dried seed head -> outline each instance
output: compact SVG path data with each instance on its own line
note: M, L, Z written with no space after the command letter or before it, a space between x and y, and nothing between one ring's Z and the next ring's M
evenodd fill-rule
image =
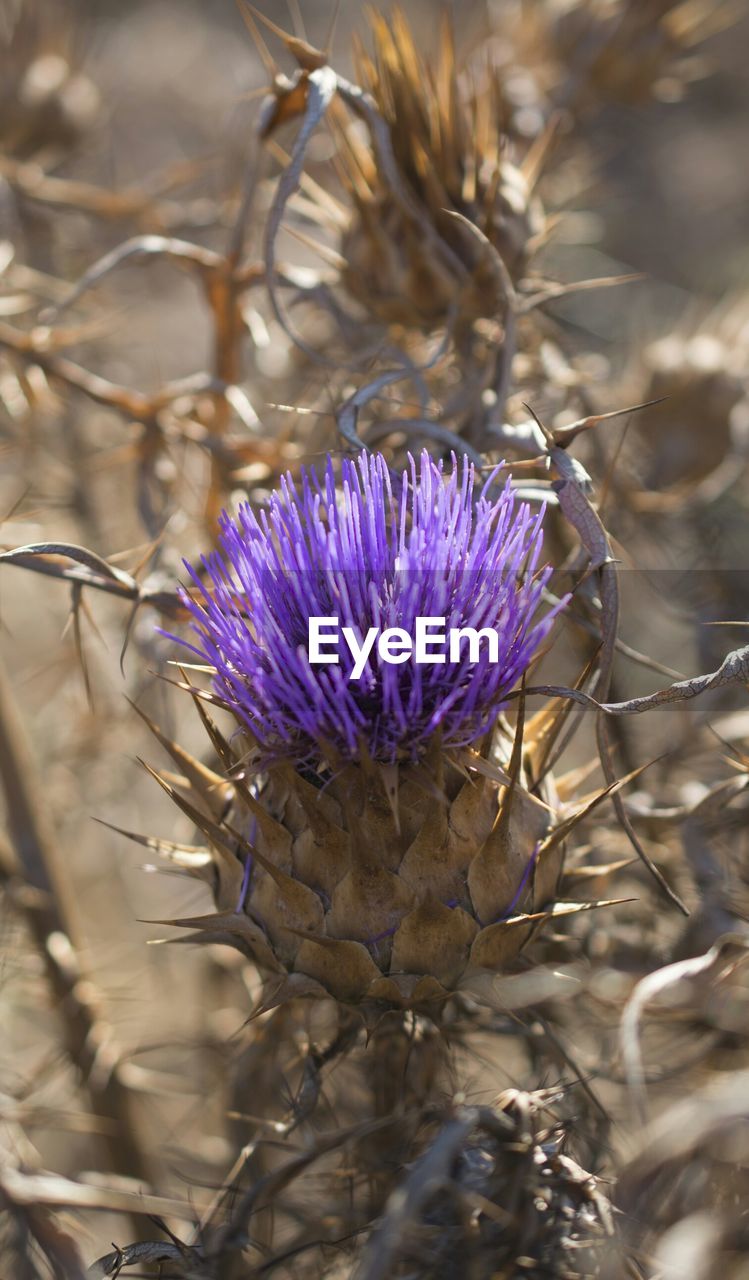
M388 17L372 12L373 53L370 57L360 42L355 49L359 84L371 96L386 133L386 145L373 136L371 147L342 123L340 154L356 213L343 242L347 287L367 309L386 321L419 326L443 322L459 295L461 319L495 316L502 311L503 290L491 261L491 252L498 254L513 281L525 273L532 240L543 231L543 214L526 175L508 158L500 88L491 76L481 83L458 66L450 17L444 11L436 62L427 61L420 53L413 32L401 8Z

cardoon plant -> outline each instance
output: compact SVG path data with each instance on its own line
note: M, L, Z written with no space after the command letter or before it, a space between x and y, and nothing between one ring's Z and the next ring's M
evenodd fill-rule
M298 487L288 475L260 515L243 505L236 520L223 516L219 550L190 572L196 590L184 596L193 619L193 651L212 674L213 692L195 696L225 773L207 782L205 771L192 770L212 818L190 808L210 841L217 914L194 923L204 938L230 940L250 955L262 972L278 975L276 998L317 993L368 1007L438 1007L448 992L476 970L501 968L514 958L553 907L562 860L562 826L554 826L553 794L548 780L537 783L521 710L513 732L501 713L554 625L555 609L541 609L550 568L541 566L542 522L494 472L480 489L470 463L454 461L447 475L426 453L401 476L392 476L382 455L343 461L339 486L330 461L322 481L306 470ZM206 698L231 712L237 731L224 738L205 709ZM310 619L324 620L327 663L310 646ZM422 655L408 651L421 618L431 630Z

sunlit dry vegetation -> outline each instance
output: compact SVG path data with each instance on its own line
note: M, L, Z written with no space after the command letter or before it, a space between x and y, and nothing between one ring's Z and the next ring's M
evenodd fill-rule
M749 1276L749 791L749 489L749 180L747 173L749 14L742 0L496 0L379 4L75 0L0 0L0 912L0 1280L82 1280L83 1276L244 1278L742 1280ZM494 601L505 669L418 684L404 670L359 694L307 679L294 630L302 588L272 576L276 559L310 569L308 597L326 614L333 577L315 572L332 546L348 573L366 551L365 589L342 590L353 620L398 601L395 567L432 572L444 546L452 597L471 607L459 570L475 550L475 598L490 607L489 569L506 583ZM318 519L312 472L340 494ZM430 579L419 600L427 613L445 601ZM542 542L544 556L523 588L519 572ZM222 545L233 575L202 559Z

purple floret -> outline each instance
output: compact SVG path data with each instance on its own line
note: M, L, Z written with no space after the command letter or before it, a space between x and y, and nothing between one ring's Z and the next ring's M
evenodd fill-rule
M309 763L370 758L384 762L418 758L437 730L446 749L474 743L494 722L509 692L516 686L551 627L557 608L534 620L551 567L538 568L542 547L542 516L517 500L508 482L496 496L488 496L497 479L493 475L475 500L473 467L465 457L447 474L425 451L394 489L384 456L362 454L357 460L343 459L340 487L329 459L322 484L312 470L303 470L300 489L288 474L259 515L243 503L236 522L223 513L219 551L204 559L205 578L187 566L201 599L186 599L198 637L193 650L215 670L214 689L250 731L266 755ZM445 617L445 627L495 628L499 637L499 663L491 663L485 642L475 665L464 643L459 662L441 665L381 662L375 649L360 680L349 679L354 663L342 639L339 665L310 665L308 653L309 617L336 617L362 639L370 627L401 627L413 636L416 616Z

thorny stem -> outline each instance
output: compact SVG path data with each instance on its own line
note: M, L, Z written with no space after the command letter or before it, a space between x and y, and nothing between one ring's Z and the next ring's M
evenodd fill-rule
M45 962L48 978L57 1003L66 1050L84 1078L92 1101L92 1110L110 1121L104 1139L112 1172L143 1179L147 1176L143 1155L136 1139L131 1094L123 1083L110 1028L102 1015L99 993L81 965L77 914L48 811L35 780L36 773L32 751L4 669L0 665L0 776L5 794L9 832L17 863L16 873L34 893L17 895L27 912L29 927ZM6 852L0 874L13 870Z
M257 159L253 157L248 166L237 216L232 228L226 254L219 266L205 281L206 294L214 319L214 368L217 381L226 388L237 384L241 376L241 348L244 325L239 302L246 283L240 267L246 236L246 229L255 195L257 179ZM217 452L210 452L210 480L205 509L205 519L209 528L215 528L224 498L226 467L224 461ZM216 396L211 429L215 435L223 436L229 427L232 411L225 395Z
M211 280L207 289L209 300L215 321L214 342L214 364L217 380L225 386L234 386L240 377L240 348L243 323L238 303L237 280L233 265L227 260ZM205 519L208 527L213 528L218 520L223 500L225 473L225 465L218 453L211 451L210 456L210 479L205 508ZM222 436L227 432L231 418L231 409L225 396L216 396L211 426L215 435Z
M47 349L34 333L21 333L0 321L0 347L37 366L48 376L83 394L95 402L141 425L143 430L138 446L141 477L141 511L149 536L156 537L161 531L161 518L150 510L150 504L143 494L166 435L165 425L162 416L179 399L211 395L215 406L214 417L207 428L200 423L182 423L181 432L184 438L193 440L205 449L210 458L211 484L206 516L212 528L221 505L222 485L233 460L231 446L223 440L231 418L228 389L235 385L239 371L239 351L242 323L238 302L239 294L253 282L245 271L233 275L223 264L205 279L205 290L216 322L215 359L218 374L203 372L166 384L152 395L146 395L131 388L119 385L85 369L53 349Z
M0 176L25 197L53 208L87 213L97 217L118 221L132 218L141 219L153 229L169 230L189 224L201 225L205 217L191 217L190 206L181 201L164 201L157 198L157 193L141 187L131 187L118 191L111 191L86 182L48 175L38 163L17 160L8 156L0 156Z
M386 1127L377 1129L364 1145L365 1156L372 1169L370 1188L372 1214L378 1215L393 1188L393 1180L412 1141L421 1111L433 1100L444 1081L442 1072L447 1046L438 1028L420 1025L415 1016L405 1013L394 1013L384 1017L375 1027L370 1035L366 1065L371 1096L373 1117Z

